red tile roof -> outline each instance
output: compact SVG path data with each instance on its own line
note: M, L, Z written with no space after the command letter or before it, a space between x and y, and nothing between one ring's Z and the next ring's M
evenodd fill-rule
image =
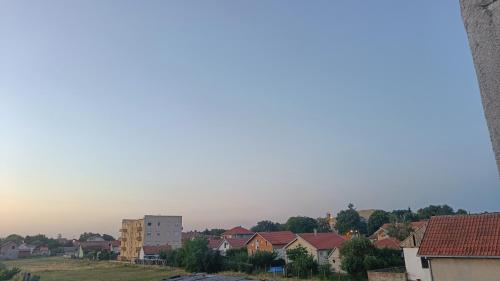
M239 226L228 230L223 233L222 236L235 235L253 235L254 233L247 229L240 226Z
M167 251L171 250L171 249L170 245L162 245L158 246L143 246L143 250L145 255L156 255L163 251Z
M320 250L332 249L337 248L343 244L346 240L345 238L333 232L327 233L316 233L318 234L310 233L297 234L317 249Z
M392 238L383 238L385 239L378 240L374 242L374 246L377 248L381 249L384 248L397 249L397 250L401 249L400 245L400 241L396 239Z
M209 238L208 241L208 247L211 249L215 249L219 247L222 241L222 239Z
M275 232L260 232L256 233L256 235L260 235L262 237L274 246L283 246L287 244L297 237L296 236L296 235L290 231L279 231Z
M417 255L425 256L464 257L500 257L500 213L493 213L491 214L469 215L441 216L432 217L429 222Z
M121 245L121 241L117 240L112 240L114 241L110 241L111 246L115 247L119 247Z
M231 247L231 248L236 249L245 247L245 245L248 240L248 238L226 238L225 240L228 242Z

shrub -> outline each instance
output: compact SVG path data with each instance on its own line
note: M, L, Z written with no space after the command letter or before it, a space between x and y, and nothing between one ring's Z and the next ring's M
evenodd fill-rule
M287 251L287 256L290 261L289 265L287 269L288 273L289 273L298 277L305 276L310 273L317 273L318 269L318 263L314 260L313 256L309 254L305 248L301 246Z

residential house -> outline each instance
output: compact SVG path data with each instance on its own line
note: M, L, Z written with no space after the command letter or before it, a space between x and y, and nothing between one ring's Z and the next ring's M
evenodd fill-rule
M424 224L409 235L400 245L403 249L405 264L407 275L407 279L411 281L421 280L422 281L431 281L430 271L427 260L425 258L417 256L418 251L423 237L427 227L427 224Z
M36 249L36 254L40 256L50 256L50 251L49 247L45 246L41 246Z
M105 239L98 235L93 235L95 236L92 236L86 239L88 240L85 241L91 242L95 242L100 241L100 242L105 241Z
M75 257L76 253L78 249L77 247L72 246L70 247L62 247L62 256L68 258Z
M387 237L382 239L374 241L373 243L376 248L380 249L387 248L397 250L401 250L400 241L394 238L390 237Z
M218 250L220 244L222 240L223 239L221 239L217 237L209 237L207 238L208 242L208 248L215 251L216 250Z
M19 250L19 246L16 242L12 241L8 241L0 245L0 259L16 259L18 258Z
M329 254L328 257L328 261L330 265L332 270L336 272L345 273L345 272L341 267L341 262L340 249L339 247L335 247Z
M86 254L94 252L96 253L104 251L110 251L112 241L82 241L84 242L79 241L75 241L74 243L77 248L77 250L74 256L78 258L83 258Z
M246 247L246 243L248 240L248 238L223 238L220 242L218 247L217 249L222 255L226 255L227 250L234 249L239 249L244 248Z
M139 259L142 260L152 260L159 259L160 257L160 253L166 251L168 251L172 249L169 245L161 245L159 246L142 246L139 255Z
M254 232L240 226L238 226L224 232L221 236L223 237L221 238L225 238L234 239L232 238L240 239L244 238L248 240L249 239L254 235Z
M144 246L152 246L169 245L174 249L180 248L182 245L182 216L155 216L147 215L140 219L126 219L122 221L121 235L120 242L121 240L120 260L131 261L139 258L141 248Z
M443 216L432 217L428 223L417 254L420 257L427 259L432 281L467 281L471 280L492 281L496 281L500 280L500 213L492 213L490 214Z
M197 231L191 231L187 232L182 232L181 237L182 244L183 246L185 242L192 240L197 237L201 237L204 236L201 232Z
M374 241L385 239L390 237L388 233L391 225L390 223L385 223L387 224L384 224L368 238L371 240ZM410 222L410 226L412 230L413 231L414 231L419 228L423 225L427 223L427 221L423 220L422 221L412 222Z
M289 231L278 231L276 232L258 232L253 235L246 243L247 250L249 255L253 255L258 251L275 252L278 258L285 259L285 254L284 247L293 240L295 239L296 235Z
M18 258L25 258L33 255L34 249L35 251L36 246L27 244L26 243L22 243L18 248L19 252L18 253Z
M305 248L309 254L313 256L314 260L318 262L321 265L329 263L329 256L332 251L340 247L346 240L345 238L341 236L336 233L331 232L327 233L318 233L307 233L297 234L295 239L294 239L289 243L285 246L285 251L301 247Z
M122 241L116 240L112 240L114 241L109 241L110 251L111 252L119 255L120 254L121 242Z

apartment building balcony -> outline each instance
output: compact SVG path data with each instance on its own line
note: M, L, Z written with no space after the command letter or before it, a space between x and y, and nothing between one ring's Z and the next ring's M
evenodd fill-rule
M125 228L121 228L123 229L118 230L123 233L127 233L129 231Z
M138 241L142 241L142 237L141 236L137 236L139 237L136 237L137 242Z
M120 239L120 241L125 242L127 242L127 239L128 238L124 237Z
M141 227L137 227L137 231L139 231L139 232L143 230L143 228Z
M121 251L124 252L127 250L127 247L120 247Z

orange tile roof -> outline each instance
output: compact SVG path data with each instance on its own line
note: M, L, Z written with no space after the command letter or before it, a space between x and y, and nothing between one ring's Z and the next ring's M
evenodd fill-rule
M208 247L211 249L215 249L219 247L222 241L222 239L209 238L208 241Z
M397 250L401 249L400 245L400 241L396 239L392 238L383 238L385 239L378 240L374 242L374 246L377 248L382 249L382 248L399 249Z
M303 233L298 235L317 249L319 250L332 249L337 248L343 244L346 240L345 238L333 232L327 233Z
M240 234L247 235L253 235L254 233L247 229L240 226L236 226L238 227L235 227L226 231L222 234L222 236L231 235L236 235Z
M270 243L274 246L283 246L295 239L296 235L290 231L278 231L274 232L261 232L255 233L261 236Z
M225 240L228 242L231 247L231 248L236 249L245 247L245 245L248 240L248 238L226 238Z
M500 213L494 213L490 214L470 215L440 216L432 217L429 222L418 252L419 256L438 257L500 257Z

